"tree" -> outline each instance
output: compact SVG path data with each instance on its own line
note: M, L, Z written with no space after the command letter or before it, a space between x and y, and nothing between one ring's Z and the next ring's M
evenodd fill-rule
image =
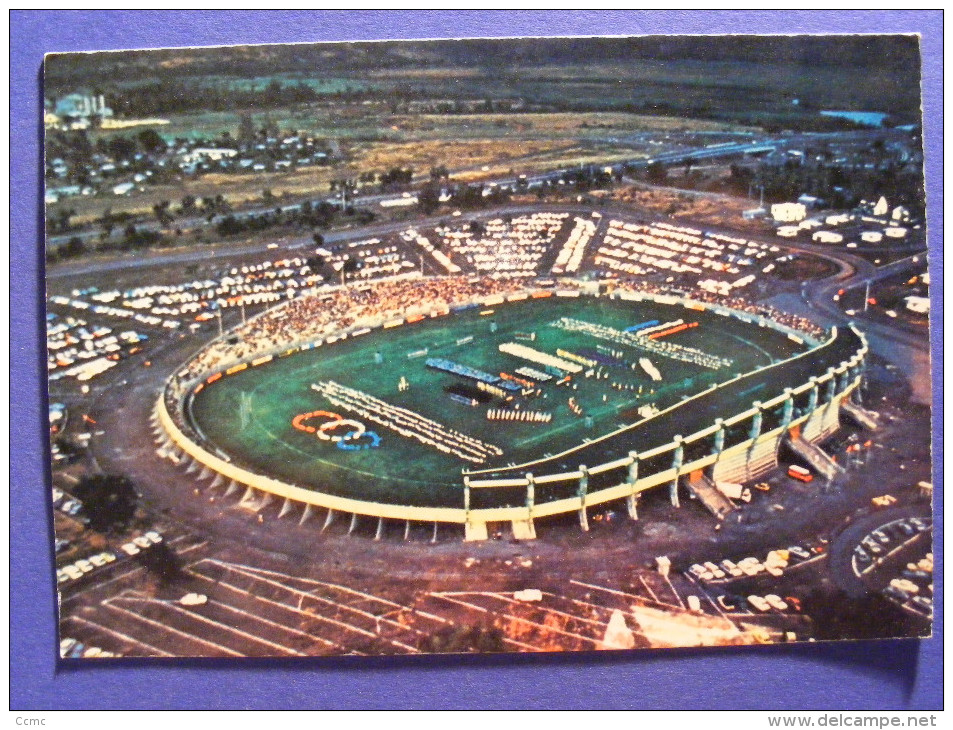
M107 150L112 157L118 160L130 160L136 155L136 143L130 139L121 136L117 136L109 140L107 144Z
M241 145L250 145L254 143L256 138L256 130L254 121L251 115L245 114L240 116L238 131L238 140Z
M181 207L180 209L182 214L192 214L196 208L196 200L195 196L186 193L181 200Z
M501 652L506 650L503 640L503 635L500 629L494 627L472 626L462 626L456 625L441 629L421 641L421 649L429 653L472 653Z
M169 211L172 202L164 200L153 205L153 212L160 225L166 225L172 221L173 217Z
M79 256L86 252L86 247L82 239L78 236L72 236L62 248L61 254L64 258Z
M140 551L136 557L137 561L145 567L147 571L156 575L161 583L169 583L181 574L181 562L179 558L167 543L163 541Z
M108 533L124 530L133 519L138 503L138 495L131 480L124 476L114 475L95 474L82 477L73 490L76 497L81 501L91 529L100 532Z
M418 195L418 205L421 212L425 215L429 215L436 211L440 204L440 187L434 183L429 183L422 188Z
M647 168L647 176L649 181L655 184L663 184L667 179L667 170L664 164L657 162L651 162Z
M166 146L165 140L153 129L145 129L137 134L137 141L145 153L155 153L165 150Z
M315 232L312 237L314 244L319 247L323 246L325 241L324 237L321 233Z

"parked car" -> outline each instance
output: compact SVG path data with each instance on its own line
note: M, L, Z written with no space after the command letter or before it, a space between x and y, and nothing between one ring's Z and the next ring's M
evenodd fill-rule
M811 553L807 550L800 546L791 546L787 548L789 554L797 557L803 560L807 560L811 557Z
M784 611L788 609L788 605L781 597L774 594L768 594L763 597L773 609L780 611Z
M901 603L907 602L911 597L904 591L893 585L889 585L882 590L884 595Z
M883 553L883 548L869 535L862 540L862 544L867 550L867 551L873 555L879 555Z
M909 594L915 594L919 592L919 586L911 581L903 578L895 578L890 581L890 585Z
M764 570L763 564L754 557L748 557L738 562L738 567L748 576L755 576Z
M689 572L695 577L700 580L707 581L714 579L714 574L701 565L695 564L690 567Z
M727 560L722 560L720 564L723 570L732 577L739 577L745 574L734 562Z
M717 596L716 601L723 610L728 611L735 611L738 607L738 601L732 597L724 594Z
M761 612L766 612L771 610L771 606L765 598L755 595L749 595L747 598L748 603L757 610Z
M898 529L904 536L908 537L914 535L916 531L911 524L904 520L901 520L895 523Z

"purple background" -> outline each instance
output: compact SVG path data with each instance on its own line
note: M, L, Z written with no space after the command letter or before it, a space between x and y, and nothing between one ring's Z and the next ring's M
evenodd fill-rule
M678 33L921 33L930 233L934 312L941 312L942 143L942 11L724 11L702 12L626 11L147 11L11 11L11 583L11 709L222 709L419 708L810 709L928 710L942 708L942 604L939 600L933 639L728 649L569 655L429 657L398 659L321 659L294 661L128 661L79 668L56 666L55 599L47 489L42 308L41 66L44 52L253 43L400 38ZM942 384L940 380L942 322L934 319L934 419L936 464L942 463ZM938 488L937 511L942 511L942 490Z

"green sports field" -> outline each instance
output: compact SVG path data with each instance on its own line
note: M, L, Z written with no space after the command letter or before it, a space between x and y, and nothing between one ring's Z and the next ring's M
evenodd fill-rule
M551 297L477 308L372 333L281 358L221 379L196 394L191 409L193 421L209 441L244 467L296 484L340 496L411 505L461 506L461 470L518 464L561 451L640 419L636 409L650 403L662 409L708 386L777 361L801 349L780 333L733 319L674 306L587 297L563 298ZM640 366L602 367L603 378L575 376L570 384L540 383L541 396L520 400L522 409L553 414L549 423L487 420L487 409L504 406L498 398L474 407L451 400L445 387L467 384L464 378L425 367L426 357L442 358L496 375L526 366L542 371L543 367L498 351L499 344L515 341L543 352L594 350L601 344L622 352L625 363L635 363L646 353L550 325L563 316L621 330L649 320L698 322L699 326L670 335L671 341L732 360L731 366L715 371L653 354L647 355L663 377L655 383ZM311 384L332 381L415 413L502 449L503 455L476 465L366 420L327 401ZM291 425L296 415L319 410L333 412L345 419L357 420L379 435L379 446L349 452ZM318 416L305 423L316 428L331 419ZM535 333L535 341L519 340L516 335ZM326 433L342 435L348 430L342 426ZM374 439L366 437L355 442L370 446ZM569 398L574 400L578 413L570 409ZM400 390L401 377L410 387ZM427 355L407 358L426 349Z

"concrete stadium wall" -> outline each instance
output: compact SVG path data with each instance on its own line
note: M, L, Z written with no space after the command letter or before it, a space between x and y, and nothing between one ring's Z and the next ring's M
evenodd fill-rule
M776 469L779 446L787 435L797 429L806 440L817 443L838 429L840 405L860 384L868 346L861 334L862 347L850 358L809 381L787 389L782 394L685 437L675 436L673 440L639 454L630 452L627 456L597 465L562 473L534 475L530 473L503 479L478 479L465 475L461 489L461 508L427 507L378 503L341 497L303 488L243 469L213 454L177 425L169 410L169 401L181 409L192 390L177 383L174 397L169 398L170 382L157 401L155 419L161 429L161 446L180 452L185 461L219 475L239 486L285 499L286 503L390 520L463 524L466 539L486 539L489 523L511 523L515 537L535 538L535 519L577 512L585 528L587 508L625 499L630 516L637 518L637 501L642 491L668 485L673 504L677 506L680 477L699 470L707 470L713 479L746 483ZM520 506L470 509L473 491L485 489L514 491L522 497ZM575 496L536 502L537 490L550 484L570 487ZM762 413L779 407L783 412L781 426L762 433ZM740 443L725 445L725 434L728 427L744 428L750 436ZM606 474L615 484L588 492L588 478ZM647 473L638 468L648 460L661 458L670 466ZM704 446L707 455L684 462L686 448ZM793 399L805 394L809 395L809 406L796 414ZM669 303L689 301L641 294L637 297ZM216 373L236 367L236 363L218 364ZM725 316L736 316L751 321L750 316L725 310ZM206 373L191 382L205 382ZM793 329L774 327L793 335Z

